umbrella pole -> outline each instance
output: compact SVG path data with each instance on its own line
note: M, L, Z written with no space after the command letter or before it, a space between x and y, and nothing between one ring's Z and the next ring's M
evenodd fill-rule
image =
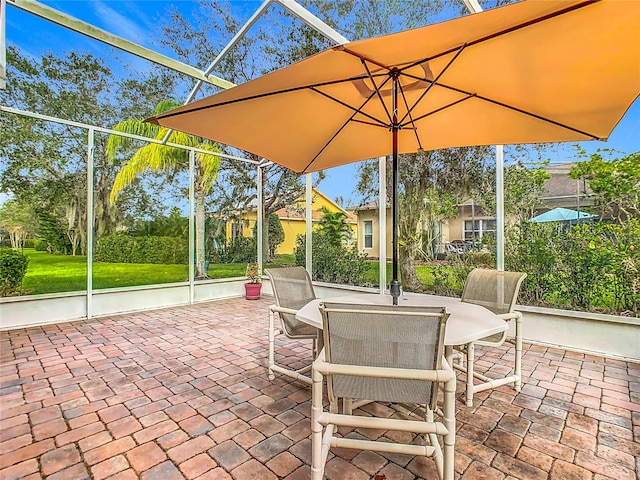
M390 293L393 299L393 305L398 305L398 299L401 293L401 285L398 279L399 247L398 242L398 174L399 170L398 161L398 131L399 127L398 116L398 71L394 69L391 72L393 82L392 99L392 199L392 265L392 270L393 278L390 284Z

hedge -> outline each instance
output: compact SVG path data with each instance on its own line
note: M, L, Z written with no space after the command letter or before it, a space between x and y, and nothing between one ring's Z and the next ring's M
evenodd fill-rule
M96 242L94 249L94 258L95 262L112 263L138 263L161 264L188 264L188 246L186 240L178 237L152 236L134 237L124 233L117 233L100 237Z
M0 295L5 296L18 292L25 274L26 274L29 258L16 250L0 248Z

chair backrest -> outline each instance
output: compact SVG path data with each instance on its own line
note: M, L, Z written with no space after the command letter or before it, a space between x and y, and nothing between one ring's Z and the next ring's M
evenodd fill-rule
M465 283L461 299L463 302L477 304L483 306L497 314L512 312L522 283L527 273L498 271L496 270L476 268L468 276Z
M407 306L356 304L334 302L323 302L320 307L323 319L325 359L328 363L359 366L386 367L403 369L436 370L440 368L443 350L445 326L448 315L444 307ZM424 381L337 375L329 375L327 379L330 398L356 398L398 403L432 404L432 399L433 382Z
M285 268L266 269L265 271L270 279L277 305L284 308L298 310L308 303L316 298L311 279L307 271L302 267L289 267ZM281 324L288 336L305 324L296 319L294 314L279 313L281 320Z

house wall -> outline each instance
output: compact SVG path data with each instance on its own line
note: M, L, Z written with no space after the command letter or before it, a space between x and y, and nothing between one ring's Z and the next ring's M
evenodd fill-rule
M379 224L380 226L378 209L369 209L367 210L360 210L356 213L358 218L357 225L357 245L359 253L365 253L372 257L378 257L380 245ZM387 208L386 235L387 242L386 246L387 258L390 259L392 254L392 224L391 209ZM365 221L372 221L372 248L365 248Z
M276 250L276 254L293 254L295 250L297 236L306 234L306 202L302 196L301 198L295 201L291 206L280 209L277 213L281 221L284 233L284 241ZM313 229L323 215L320 210L324 207L332 212L341 211L345 211L320 192L314 189L312 199L312 227ZM242 217L243 225L242 235L246 237L252 236L257 219L256 211L244 212ZM357 241L358 231L356 222L354 218L351 225L354 241ZM232 226L229 222L226 227L227 240L232 237Z

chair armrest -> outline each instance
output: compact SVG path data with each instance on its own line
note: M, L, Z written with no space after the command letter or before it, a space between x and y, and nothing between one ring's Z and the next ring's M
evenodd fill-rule
M520 318L522 318L522 316L521 312L515 311L511 312L510 312L502 314L497 314L497 316L505 320L512 320Z
M298 313L298 310L282 307L275 305L271 305L269 308L271 311L279 313L283 313L290 314L294 315Z
M398 368L378 367L351 365L328 363L324 361L324 353L323 351L313 363L313 369L323 375L332 374L378 378L390 378L410 380L419 380L441 382L445 382L455 378L455 373L447 364L445 369L433 370L403 369Z

